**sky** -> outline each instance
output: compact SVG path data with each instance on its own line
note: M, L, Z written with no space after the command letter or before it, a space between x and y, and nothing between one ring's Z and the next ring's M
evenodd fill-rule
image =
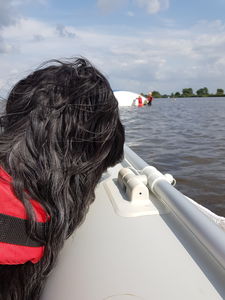
M194 93L199 88L208 87L210 92L215 93L218 88L225 88L225 0L75 0L0 0L0 95L5 95L15 82L22 78L35 69L44 61L51 59L61 59L79 56L86 57L108 78L113 90L125 90L140 93L146 93L155 90L163 94L169 94L177 91L181 92L183 88L193 88Z

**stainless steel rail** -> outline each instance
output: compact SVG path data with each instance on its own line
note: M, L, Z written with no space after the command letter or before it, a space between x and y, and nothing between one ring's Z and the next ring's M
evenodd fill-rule
M130 164L142 174L146 175L148 179L148 186L158 199L164 202L176 215L192 232L198 239L208 250L216 259L221 266L225 269L225 232L197 208L192 202L188 200L186 196L181 193L176 189L168 183L168 182L160 172L154 168L150 166L127 146L124 147L125 158Z

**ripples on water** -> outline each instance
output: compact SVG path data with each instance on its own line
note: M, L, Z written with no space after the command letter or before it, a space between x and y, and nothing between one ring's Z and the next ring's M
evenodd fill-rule
M225 98L196 98L186 99L182 98L177 100L167 99L155 99L151 107L145 106L141 108L135 107L121 107L120 112L122 121L125 126L126 134L126 141L129 146L147 162L157 168L162 172L167 172L172 174L177 180L177 189L216 213L225 216L225 122L224 114L225 110Z

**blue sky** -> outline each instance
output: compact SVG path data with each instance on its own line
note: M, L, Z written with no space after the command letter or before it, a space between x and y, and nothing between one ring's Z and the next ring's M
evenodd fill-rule
M113 89L118 90L129 90L139 93L155 90L165 93L180 91L184 88L192 87L194 91L205 86L213 93L218 88L225 88L225 0L99 0L0 0L0 93L4 94L16 81L24 76L44 61L50 59L77 56L85 56L105 74L109 80Z

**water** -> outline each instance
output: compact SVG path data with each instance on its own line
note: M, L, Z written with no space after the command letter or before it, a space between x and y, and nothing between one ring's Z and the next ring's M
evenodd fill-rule
M225 112L225 98L198 98L182 99L182 98L175 101L170 99L155 99L151 107L147 106L142 108L132 107L120 107L121 118L125 127L127 144L148 163L154 166L164 173L170 173L176 178L177 182L176 188L199 203L213 211L219 215L225 216L225 120L224 116ZM0 112L2 111L5 103L0 100Z
M129 146L148 163L154 166L164 173L170 173L176 178L177 182L176 188L199 203L221 216L225 216L225 120L224 116L225 110L225 98L182 98L177 100L167 99L155 99L151 107L146 106L141 108L135 107L121 107L120 112L122 121L125 126L126 134L126 141Z

